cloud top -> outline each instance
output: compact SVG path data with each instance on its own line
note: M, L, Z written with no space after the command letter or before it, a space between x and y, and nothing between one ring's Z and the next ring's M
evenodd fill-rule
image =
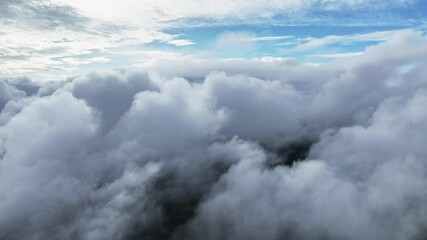
M368 49L361 54L326 64L315 66L285 59L225 60L171 59L148 64L142 68L92 72L63 82L36 84L27 79L1 79L0 85L0 239L213 239L394 239L422 239L427 232L426 218L427 152L425 148L427 125L425 64L427 60L427 39L416 31L405 31L390 40Z

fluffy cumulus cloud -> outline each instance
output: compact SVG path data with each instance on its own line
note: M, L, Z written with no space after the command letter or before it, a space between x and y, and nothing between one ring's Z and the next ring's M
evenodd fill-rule
M150 62L139 68L92 72L63 82L36 84L25 78L0 80L0 239L44 240L49 239L213 239L373 239L388 240L425 239L427 232L427 151L425 147L427 140L427 83L426 74L427 38L415 31L403 31L388 41L369 48L362 54L319 65L310 65L287 59L267 58L248 60L199 60L190 58Z

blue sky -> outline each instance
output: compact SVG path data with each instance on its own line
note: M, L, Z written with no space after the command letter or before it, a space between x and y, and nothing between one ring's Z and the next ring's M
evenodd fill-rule
M77 0L1 0L0 21L0 75L8 77L27 76L42 80L62 79L68 76L81 74L92 69L103 69L138 66L153 60L165 58L212 58L216 59L273 57L278 58L291 58L299 61L318 64L340 58L355 56L363 52L366 47L377 44L406 29L424 32L427 27L427 5L426 1L408 0L383 1L379 0L273 0L233 1L189 0L174 1L98 0L89 1Z

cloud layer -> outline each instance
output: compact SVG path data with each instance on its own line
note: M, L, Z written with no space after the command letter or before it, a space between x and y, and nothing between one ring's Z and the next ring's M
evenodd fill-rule
M215 239L415 239L424 239L427 233L427 161L426 139L427 124L427 85L425 65L427 61L427 39L418 32L404 31L388 41L367 49L363 54L316 66L285 59L266 58L255 60L206 60L186 59L150 62L141 68L94 72L59 83L36 85L27 79L2 79L0 83L0 239Z
M354 0L350 1L338 0L272 0L241 1L182 0L177 3L169 1L105 0L80 1L76 0L1 0L0 19L0 75L5 76L30 75L38 80L53 79L58 80L74 74L80 74L89 69L99 67L99 63L108 63L112 66L119 67L133 64L134 59L129 58L129 53L140 51L146 52L136 60L152 60L152 55L147 59L148 52L153 48L173 54L191 54L212 50L204 42L215 41L215 36L198 43L206 34L203 29L199 33L185 34L196 27L206 27L208 32L215 31L215 27L224 27L224 33L218 34L223 46L247 45L243 50L252 51L257 41L278 41L286 39L279 36L250 36L240 35L234 36L227 33L227 27L245 25L256 28L262 25L273 26L370 26L415 27L420 28L425 20L425 14L417 10L422 8L420 1L408 0L381 1L377 0ZM305 36L290 42L297 50L305 50L328 45L338 41L357 41L351 35L339 37L326 37L318 39L310 39ZM369 34L361 34L362 38L375 37ZM282 35L287 35L287 29L283 29ZM270 51L276 52L274 45ZM410 17L405 15L411 11ZM271 29L265 29L266 34ZM281 44L290 44L286 41ZM231 52L235 55L239 52Z

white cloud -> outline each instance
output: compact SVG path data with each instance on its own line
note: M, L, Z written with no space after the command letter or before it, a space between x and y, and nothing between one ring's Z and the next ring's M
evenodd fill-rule
M318 0L289 1L279 0L269 1L265 0L249 1L236 0L232 1L190 0L183 0L178 3L169 1L105 0L82 1L78 0L51 0L17 1L4 0L1 12L0 59L0 74L5 75L30 74L49 75L58 77L60 71L66 71L73 74L76 69L63 64L62 58L74 58L78 55L84 55L99 54L94 57L109 57L103 55L104 50L126 46L134 46L149 43L156 40L178 46L186 46L191 45L195 42L190 39L178 39L176 35L164 33L163 30L170 27L192 27L193 23L185 21L194 18L209 20L221 24L226 24L234 21L247 22L255 21L270 22L273 16L288 13L292 15L298 15L306 13L307 9L318 8L333 11L344 9L358 9L371 8L385 9L391 6L404 6L414 2L410 0L388 1L386 5L381 1L366 0L350 1L338 0L334 1ZM227 42L247 42L242 45L247 45L247 49L252 49L251 42L283 40L289 36L259 36L249 35L241 36L237 39L228 39ZM305 49L327 44L337 39L312 40L297 49Z
M337 53L321 54L317 54L309 55L309 57L320 58L329 58L333 59L340 58L345 58L350 57L359 56L363 54L363 52L350 52L348 53Z
M294 38L294 36L256 36L256 34L249 32L225 32L221 34L217 37L218 42L219 41L228 42L251 42L270 41L275 41L287 39Z
M412 30L408 29L398 29L400 30L380 31L360 34L346 35L331 35L324 37L319 38L315 38L311 37L303 39L297 39L294 43L296 45L289 49L289 51L307 51L321 48L329 45L336 44L345 44L361 42L382 42L392 38L394 36L399 35ZM283 43L278 43L277 46L284 45L282 46L292 45L292 42L285 42Z
M235 52L244 51L250 51L255 50L260 42L274 41L278 41L295 38L292 36L258 36L255 32L241 31L225 31L218 35L215 40L215 44L219 52L222 52L223 49L226 49L228 51L237 51Z
M187 46L192 45L195 43L190 40L184 39L174 39L169 41L166 43L178 46Z
M216 44L217 48L221 49L225 49L229 51L247 51L254 50L256 47L257 42L255 41L247 41L248 39L252 39L256 38L256 34L249 32L225 32L216 37Z
M80 59L79 58L65 57L66 58L62 58L61 61L69 65L75 65L75 66L88 64L93 63L104 63L112 61L109 58L105 57L96 57Z
M126 0L122 1L112 0L97 0L86 2L75 0L52 0L50 1L68 4L78 9L89 16L93 16L105 19L113 19L122 21L131 19L132 21L148 23L153 23L153 20L172 20L180 18L203 17L221 19L232 17L245 18L271 16L284 11L288 11L299 10L313 7L324 8L330 10L336 10L350 7L355 8L364 8L374 6L378 8L384 8L392 6L402 6L413 3L413 0L398 0L390 1L386 4L379 1L371 0L360 0L352 1L336 0L332 1L324 0L292 0L288 1L280 0L275 0L271 1L265 0L246 1L238 0L229 1L221 0L217 1L207 0L198 1L194 0L182 0L177 3L165 0L151 1ZM97 8L102 5L102 9Z

